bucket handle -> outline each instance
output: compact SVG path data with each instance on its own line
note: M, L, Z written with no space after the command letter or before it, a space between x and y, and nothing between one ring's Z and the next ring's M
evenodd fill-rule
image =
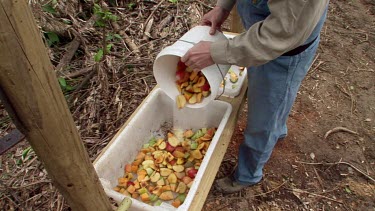
M187 43L194 45L195 45L197 44L193 42L180 39L176 41L179 41ZM215 64L217 67L222 77L223 82L224 80L224 76L218 64L215 63ZM221 94L214 99L216 100L222 96L224 94L225 90L225 86L223 86L223 90Z

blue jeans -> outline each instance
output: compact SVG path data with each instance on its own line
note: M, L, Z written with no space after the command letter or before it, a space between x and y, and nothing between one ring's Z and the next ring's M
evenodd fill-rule
M307 73L312 62L320 41L319 36L320 27L318 30L313 30L319 32L312 39L317 38L306 50L299 54L292 56L281 56L272 61L260 66L248 68L248 112L247 127L244 133L244 141L240 146L239 150L238 165L235 171L235 179L241 184L248 185L256 183L261 180L263 172L263 167L270 157L274 147L278 139L287 135L287 127L286 122L300 86L301 82ZM238 3L238 10L244 24L247 29L256 22L263 19L267 16L267 9L259 10L251 5L251 0L239 0ZM249 5L240 5L244 2Z

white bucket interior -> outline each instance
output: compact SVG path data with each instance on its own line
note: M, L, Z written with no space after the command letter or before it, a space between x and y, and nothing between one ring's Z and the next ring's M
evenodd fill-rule
M159 53L155 60L153 67L154 76L161 89L162 89L174 102L179 94L180 94L176 86L176 72L177 64L180 59L194 44L200 41L212 41L212 42L220 40L227 39L225 35L218 31L213 35L209 34L210 27L206 26L198 26L191 29L172 45L165 48ZM204 107L210 102L215 99L218 94L220 84L230 67L230 65L218 65L214 64L201 70L211 87L211 95L203 99L202 103L192 104L186 104L187 107L196 108Z

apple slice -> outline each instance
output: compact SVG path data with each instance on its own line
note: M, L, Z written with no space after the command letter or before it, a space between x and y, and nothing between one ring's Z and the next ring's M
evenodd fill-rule
M162 192L168 191L172 190L171 189L170 185L164 185L166 186L162 186Z
M126 190L131 194L133 194L135 191L136 190L134 186L132 185L130 185Z
M177 104L178 109L182 109L185 105L186 104L186 100L184 96L185 95L178 95L177 98L176 102Z
M163 162L164 160L164 154L162 154L155 157L155 163L159 164Z
M192 85L188 85L185 90L188 92L193 92L194 90L193 91L193 86Z
M184 158L185 153L184 152L175 150L172 154L174 157L179 158Z
M188 176L185 176L180 180L187 185L188 184L192 181L192 178Z
M176 83L176 87L179 93L182 93L182 91L181 87L177 81Z
M160 195L162 192L162 187L161 186L157 186L153 189L152 193L158 196L160 196Z
M178 199L174 199L176 200L172 200L174 201L170 204L173 206L176 208L177 208L182 204L180 200Z
M171 146L170 143L167 143L166 146L166 151L169 152L173 152L175 149L175 147Z
M185 183L181 182L180 181L177 187L175 192L180 193L185 193L187 189L187 187Z
M192 71L194 72L191 72L189 79L192 81L198 76L198 72L196 71Z
M131 171L132 173L136 173L138 169L138 165L131 165Z
M200 93L202 91L200 87L196 87L196 85L194 85L193 88L194 93Z
M183 158L178 158L176 163L179 165L181 165L185 163L185 159ZM184 155L185 157L185 154Z
M191 168L192 169L188 170L187 174L190 178L194 179L198 171L197 169Z
M159 146L158 146L160 150L162 150L166 148L166 142L164 141L162 142L161 142Z
M154 163L154 161L152 160L146 160L142 162L142 165L144 169L146 169L150 167L150 165L153 165Z
M197 103L200 103L202 100L202 93L197 93Z
M144 193L140 195L142 201L145 202L151 201L150 200L148 193Z
M189 100L188 102L191 104L195 104L197 101L196 94L193 94L193 95Z
M184 167L183 165L175 165L174 167L173 165L173 170L176 172L183 172L185 168Z
M125 164L125 172L127 173L131 173L131 164L127 164L126 166Z
M184 173L186 172L175 172L176 177L181 180L186 174Z
M196 84L198 87L202 87L204 84L205 86L206 80L204 76L202 76L200 77L199 78Z
M173 136L168 138L168 142L171 146L176 147L178 146L179 142L179 141L176 136Z
M140 185L139 181L135 180L137 181L134 181L134 186L136 190L140 189L141 188Z
M207 80L203 86L201 86L202 91L209 91L210 90L210 86Z
M171 186L171 191L175 192L177 187L177 184L175 183L173 183L169 185Z
M195 150L191 152L191 156L195 158L196 159L202 159L202 157L203 157L201 153L198 149L196 150Z
M183 135L185 138L189 138L194 135L194 132L190 129L191 130L186 130Z
M149 178L151 178L151 182L155 182L159 181L160 177L161 177L160 173L156 172Z
M163 177L159 177L161 178L156 182L157 186L161 186L165 185L165 182Z
M139 197L139 194L136 192L135 192L130 196L135 199Z
M169 175L167 179L170 184L178 182L177 181L177 176L173 173L169 174Z
M196 76L192 81L193 84L196 84L199 78L199 76Z
M193 181L191 181L187 186L188 188L192 188L191 187L193 183Z
M173 173L174 172L170 169L166 168L160 168L160 175L164 177L166 177Z
M187 82L182 83L180 86L181 90L182 89L188 86L189 84L189 82L185 81ZM181 93L181 92L180 91L180 93Z
M189 92L184 92L184 96L187 102L193 95L193 94Z
M162 193L161 194L159 197L161 199L167 201L172 200L174 198L173 195L172 191L166 191Z

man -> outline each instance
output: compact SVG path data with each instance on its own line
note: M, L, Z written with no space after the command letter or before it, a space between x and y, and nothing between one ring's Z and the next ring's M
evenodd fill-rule
M225 193L231 193L239 191L246 187L256 184L262 179L263 167L268 160L278 139L285 137L287 133L287 118L295 99L300 85L308 70L311 65L319 43L320 37L319 35L326 17L327 9L329 0L237 0L237 7L243 23L247 31L230 40L211 42L202 41L191 48L181 60L194 69L202 69L215 63L222 64L231 64L248 67L248 112L247 127L244 133L244 140L239 149L238 164L233 174L216 181L216 188ZM235 3L235 0L218 0L216 7L204 16L201 24L211 26L210 34L214 34L221 26Z

